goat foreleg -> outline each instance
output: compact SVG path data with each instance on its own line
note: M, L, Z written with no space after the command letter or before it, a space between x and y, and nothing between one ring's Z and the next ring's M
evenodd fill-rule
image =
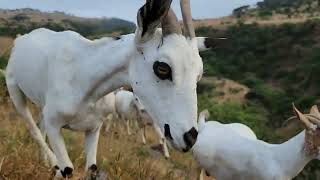
M51 122L58 122L58 119L46 119L46 114L44 114L45 127L48 136L49 142L53 150L53 151L57 158L58 162L58 164L56 168L56 172L55 176L57 177L61 177L61 176L65 178L68 177L72 177L73 169L73 165L68 155L64 141L63 137L61 133L61 127L52 124L55 124Z
M94 131L90 131L86 132L85 137L85 142L86 160L86 167L85 165L87 172L87 179L96 179L96 178L98 174L98 169L96 165L96 160L97 152L99 137L101 126L96 130Z

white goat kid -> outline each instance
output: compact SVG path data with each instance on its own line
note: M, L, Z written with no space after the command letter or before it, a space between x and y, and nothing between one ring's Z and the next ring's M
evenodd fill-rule
M194 144L197 137L197 102L196 85L202 74L203 70L202 60L199 54L198 46L206 48L207 42L205 38L197 39L193 28L189 0L181 0L182 10L186 37L182 35L179 23L170 7L172 0L148 0L144 6L138 11L138 26L135 34L126 35L117 40L106 38L96 41L87 40L78 34L70 31L62 32L56 32L45 29L38 29L17 38L14 43L14 47L7 67L6 82L12 100L17 110L27 122L27 126L32 136L44 152L48 155L51 166L55 167L57 177L71 177L74 167L68 155L61 132L61 128L66 127L76 131L85 131L86 169L96 170L96 157L99 132L102 122L88 122L84 120L91 106L103 96L125 85L132 87L134 92L145 106L146 110L175 148L181 151L189 151ZM39 129L36 125L27 106L26 98L30 99L41 108L45 127L52 151L44 140ZM162 31L156 29L161 23Z
M123 90L119 90L121 91L117 91L115 97L115 103L116 111L120 119L126 122L126 126L128 135L131 135L130 124L130 120L131 122L136 121L138 121L139 117L138 109L137 108L134 102L134 96L132 92Z
M101 114L103 121L105 125L104 132L108 132L113 121L113 120L118 118L118 115L116 111L116 107L115 100L116 98L115 93L117 92L113 92L108 94L96 102L95 108L96 108L100 116Z
M319 159L320 137L320 114L317 107L313 105L310 115L304 115L294 107L297 118L302 121L307 129L283 144L275 145L266 143L262 141L241 136L233 130L221 124L214 122L200 122L198 139L194 147L193 152L195 157L200 164L207 172L218 180L231 180L235 179L242 180L268 180L272 179L277 180L290 180L299 174L307 163L313 159Z

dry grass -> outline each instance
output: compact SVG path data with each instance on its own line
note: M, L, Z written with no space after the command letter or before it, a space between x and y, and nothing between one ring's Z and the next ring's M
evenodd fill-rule
M98 165L101 171L107 173L109 179L142 179L164 179L168 180L173 179L197 179L199 173L199 169L197 163L193 159L190 153L184 154L171 150L171 159L167 160L158 152L151 150L150 146L157 143L157 138L150 127L148 130L148 145L142 145L141 138L137 135L129 136L122 130L121 125L111 129L111 132L105 135L101 135L99 144L98 155ZM50 175L50 171L40 161L40 155L37 146L26 131L25 125L22 119L18 116L11 104L3 103L0 106L0 163L0 179L12 179L16 180L29 179L48 179ZM73 179L80 179L83 175L83 170L85 159L83 144L83 135L67 131L64 134L70 157L74 163L75 169L75 174ZM36 110L33 108L35 114Z
M232 80L224 78L210 77L204 77L200 82L200 83L206 85L211 86L213 87L210 93L213 95L211 101L217 103L232 102L230 101L235 102L244 103L246 100L245 96L249 91L250 89L244 85L238 83Z
M0 37L0 58L3 55L7 55L5 54L9 53L10 48L11 49L13 42L13 38L9 37Z
M270 17L265 19L258 17L258 15L252 16L253 17L247 16L240 19L233 16L229 16L213 19L204 19L195 21L195 26L198 27L213 27L219 29L226 29L230 26L237 24L240 21L245 24L250 24L257 23L262 26L277 25L288 23L296 24L297 23L302 23L308 20L317 19L319 18L319 14L317 14L313 16L311 16L307 14L302 14L302 13L289 18L288 19L287 15L278 14L274 14L274 15Z

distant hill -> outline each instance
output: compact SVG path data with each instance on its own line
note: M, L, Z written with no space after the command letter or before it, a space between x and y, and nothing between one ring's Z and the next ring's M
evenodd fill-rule
M263 1L258 3L258 6L262 8L274 8L287 7L298 8L304 6L315 5L319 6L319 1L317 0L265 0Z
M228 16L215 19L204 19L195 21L196 27L200 27L209 26L214 27L220 29L226 29L231 26L238 24L257 24L266 26L273 25L281 25L287 23L295 24L298 23L303 23L309 20L320 19L320 0L265 0L260 2L253 6L245 5L234 9L232 14Z
M132 32L135 28L135 24L131 22L116 18L88 18L78 17L61 12L44 12L34 9L27 8L23 9L10 10L0 9L0 36L11 36L13 37L17 34L23 34L40 27L46 27L57 31L68 30L74 30L80 33L85 36L95 35L102 34L110 33L116 31L120 31L124 33L128 32Z

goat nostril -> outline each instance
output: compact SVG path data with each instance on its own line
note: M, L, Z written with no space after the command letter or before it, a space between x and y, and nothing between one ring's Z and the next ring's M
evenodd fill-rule
M189 132L192 137L196 140L198 135L198 131L193 127Z
M183 135L185 136L183 137L187 147L186 146L186 151L192 148L192 147L195 143L197 139L198 133L197 131L194 127L192 128L187 132Z
M165 133L165 137L168 139L173 140L170 130L170 126L167 124L165 124L164 127Z

